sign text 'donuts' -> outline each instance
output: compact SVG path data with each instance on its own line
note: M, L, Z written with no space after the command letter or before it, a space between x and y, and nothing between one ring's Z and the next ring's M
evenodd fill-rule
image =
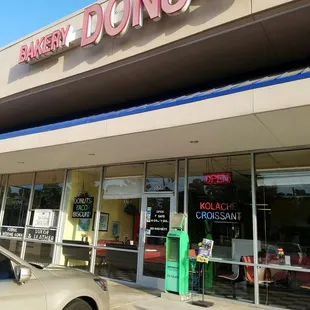
M20 49L19 59L19 63L31 63L62 52L72 46L71 42L80 40L80 46L85 47L91 46L99 43L104 33L113 37L122 37L130 27L138 29L143 26L143 12L145 11L147 16L154 21L159 21L164 13L172 16L180 14L186 11L191 4L191 0L176 0L172 2L171 0L109 0L105 7L97 3L85 8L83 16L83 24L80 38L77 38L77 34L71 25L58 29L40 38L33 41L26 45L22 45ZM118 12L118 6L122 5L122 9Z

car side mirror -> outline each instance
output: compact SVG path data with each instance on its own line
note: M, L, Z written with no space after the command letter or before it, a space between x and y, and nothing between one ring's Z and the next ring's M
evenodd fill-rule
M21 283L22 284L26 283L31 277L31 270L30 268L25 266L18 265L14 267L15 275L17 282Z

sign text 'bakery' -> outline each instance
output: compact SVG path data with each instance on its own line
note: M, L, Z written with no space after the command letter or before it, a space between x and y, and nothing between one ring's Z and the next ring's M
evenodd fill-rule
M83 22L81 32L75 31L71 25L57 29L39 38L32 41L26 45L22 45L20 49L19 59L19 63L25 63L34 62L62 52L66 49L73 47L73 42L79 41L80 46L85 47L97 44L101 41L103 34L115 37L119 37L125 34L128 28L132 27L138 29L143 26L144 12L154 21L159 21L163 13L173 16L185 12L189 6L192 0L177 0L172 2L171 0L110 0L102 5L96 3L84 9ZM118 5L121 6L120 12L117 11Z

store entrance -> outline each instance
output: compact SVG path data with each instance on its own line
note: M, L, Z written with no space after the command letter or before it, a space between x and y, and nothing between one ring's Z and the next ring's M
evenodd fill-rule
M170 227L170 220L175 212L175 203L173 194L169 193L159 193L157 194L145 194L142 199L141 222L141 226L139 242L138 276L138 283L143 286L152 287L162 290L164 289L165 268L166 254L166 237Z

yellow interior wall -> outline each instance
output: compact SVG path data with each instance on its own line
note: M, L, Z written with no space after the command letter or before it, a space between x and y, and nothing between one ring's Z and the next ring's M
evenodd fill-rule
M67 192L65 223L64 228L63 239L67 240L71 240L82 241L82 235L85 234L88 236L88 240L89 244L93 244L93 232L92 230L94 218L94 213L96 208L98 195L98 191L99 187L95 187L94 181L99 181L99 175L96 174L89 170L88 171L78 170L73 170L71 173L71 188L68 194ZM84 190L88 193L90 197L94 197L93 216L91 220L90 219L89 231L78 231L78 225L79 219L72 218L73 205L73 201L74 197L79 196L83 188L83 181L84 183ZM69 266L77 264L81 265L83 263L80 261L77 262L73 260L69 260ZM65 257L61 254L60 260L60 264L64 264Z
M124 212L124 209L128 202L123 199L119 199L115 200L102 200L101 211L109 214L108 231L106 232L99 232L98 240L116 240L112 234L112 222L119 222L119 241L125 241L125 236L127 236L129 241L133 239L133 234L134 216L129 215ZM130 202L135 205L139 209L139 200L135 199Z
M94 186L94 182L99 180L98 174L92 174L91 171L75 170L71 172L71 181L70 179L71 188L66 195L66 212L63 239L68 240L76 240L81 241L83 233L88 236L88 241L91 245L93 242L93 233L92 229L94 221L98 195L98 189L100 188ZM125 213L124 209L128 201L124 199L106 200L102 199L101 204L101 212L109 213L108 232L99 232L98 240L115 240L115 238L112 234L112 222L119 222L119 241L125 241L125 236L127 236L129 241L133 239L133 233L134 217ZM94 197L94 201L93 216L90 222L89 229L88 231L78 231L78 225L79 219L72 219L73 203L73 199L81 193L83 186L84 181L84 190L92 197ZM81 265L86 265L88 262L69 260L68 266ZM140 209L140 203L139 199L132 199L130 202ZM64 255L60 255L60 264L64 264L65 259Z

